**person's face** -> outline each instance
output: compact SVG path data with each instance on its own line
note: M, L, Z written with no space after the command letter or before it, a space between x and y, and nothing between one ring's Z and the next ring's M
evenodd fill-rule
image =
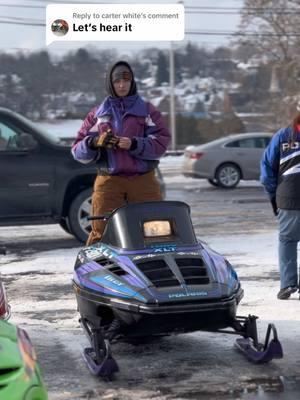
M122 79L118 79L113 82L113 87L115 92L118 97L126 97L129 93L131 85L131 81L132 80L128 79L120 78Z

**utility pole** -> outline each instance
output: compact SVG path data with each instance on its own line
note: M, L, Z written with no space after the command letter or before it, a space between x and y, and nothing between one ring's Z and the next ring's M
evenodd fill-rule
M175 102L175 78L174 57L174 53L173 42L170 43L169 62L170 86L170 116L171 138L171 148L172 150L176 150L176 123Z

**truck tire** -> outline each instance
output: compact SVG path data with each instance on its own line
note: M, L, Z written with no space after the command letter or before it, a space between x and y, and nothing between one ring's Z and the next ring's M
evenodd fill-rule
M63 218L63 219L60 220L59 224L64 231L69 234L71 234L69 225L68 220Z
M74 235L80 242L86 242L87 239L91 230L91 222L86 219L91 213L92 188L88 188L79 193L73 200L70 206L68 218L70 230L70 233Z

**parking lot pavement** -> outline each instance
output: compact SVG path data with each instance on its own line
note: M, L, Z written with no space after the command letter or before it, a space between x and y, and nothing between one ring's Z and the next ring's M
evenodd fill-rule
M272 231L277 228L277 221L273 214L270 204L262 187L257 181L243 182L237 187L231 190L217 188L212 186L205 180L186 178L182 179L182 176L170 176L165 178L167 185L167 190L166 197L170 200L179 200L184 201L190 205L192 217L197 235L204 235L227 234L254 233Z

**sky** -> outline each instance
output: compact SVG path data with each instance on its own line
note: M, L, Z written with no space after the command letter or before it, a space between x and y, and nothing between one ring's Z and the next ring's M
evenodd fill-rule
M55 0L51 1L43 0L0 0L0 51L11 52L21 50L25 52L29 52L44 49L46 48L45 31L45 26L37 26L14 24L18 22L37 23L45 23L46 9L46 4L61 3L93 4L108 3L114 4L119 3L177 3L173 0L143 0L139 1L135 0L100 1L92 0L88 1L72 0ZM229 36L215 35L211 35L212 31L233 31L237 29L239 22L239 15L238 11L242 6L244 0L184 0L185 7L198 7L197 11L192 9L186 10L186 31L197 30L205 31L206 34L196 35L186 34L184 42L176 42L174 46L191 41L209 48L224 44L228 44L229 40ZM151 47L169 48L169 42L92 42L92 45L100 49L112 48L112 45L122 53L130 53L144 48ZM61 42L59 43L52 43L48 48L51 53L61 55L71 50L88 45L90 43L80 42ZM209 7L210 9L203 9L203 7ZM231 11L229 8L235 8ZM220 8L225 7L225 10Z

